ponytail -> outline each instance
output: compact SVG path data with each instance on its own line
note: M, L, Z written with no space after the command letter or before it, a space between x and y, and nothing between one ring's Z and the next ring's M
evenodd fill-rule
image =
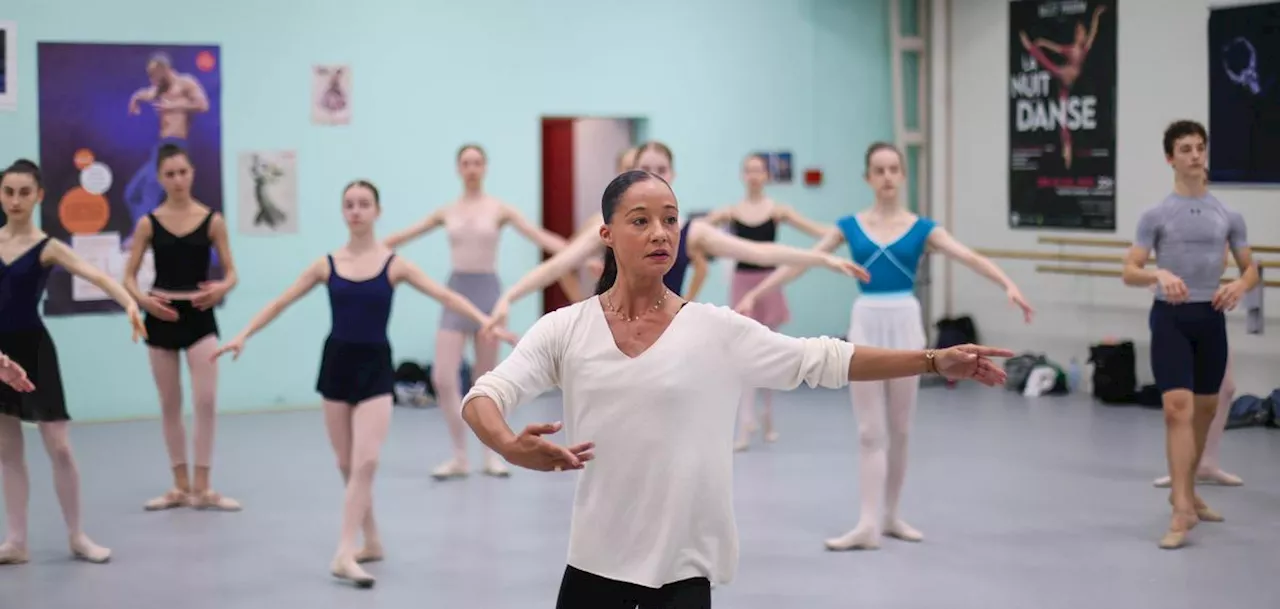
M615 254L611 247L606 247L604 255L604 264L603 271L598 280L595 291L595 295L599 296L608 290L615 284L617 276L617 266Z

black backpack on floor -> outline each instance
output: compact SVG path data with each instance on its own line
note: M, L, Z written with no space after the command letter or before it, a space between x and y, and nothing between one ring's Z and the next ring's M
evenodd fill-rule
M1092 379L1093 397L1104 404L1123 405L1134 404L1137 399L1136 355L1133 341L1125 341L1111 344L1096 344L1091 346L1089 360L1094 366Z

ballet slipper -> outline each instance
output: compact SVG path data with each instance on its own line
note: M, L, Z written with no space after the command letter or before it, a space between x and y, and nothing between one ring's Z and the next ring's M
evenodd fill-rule
M1222 486L1242 486L1243 482L1240 477L1219 469L1203 470L1197 474L1197 484L1208 484ZM1156 479L1152 485L1158 488L1170 488L1171 484L1171 477L1166 475Z
M1195 498L1195 511L1198 520L1204 522L1224 522L1224 517L1218 512L1208 506L1206 502L1197 495Z
M1164 535L1159 542L1160 549L1178 549L1182 547L1186 544L1187 535L1191 529L1193 529L1198 522L1198 518L1193 513L1189 514L1175 512L1171 521L1169 530Z
M901 519L893 519L886 521L884 527L884 535L904 541L913 542L921 542L924 538L922 533L911 526Z
M0 565L19 565L29 563L29 555L26 547L11 543L0 544Z
M451 459L438 467L430 474L437 480L446 480L456 478L466 478L469 474L466 464L456 459Z
M331 574L335 577L342 580L350 582L359 588L372 588L376 582L375 578L370 575L366 572L356 563L354 559L345 557L336 557L331 565Z
M384 557L384 552L380 543L366 543L364 547L355 555L354 559L357 564L361 564L382 561Z
M879 549L880 532L868 527L857 527L840 537L824 540L825 547L830 551L869 550Z
M502 478L509 477L510 473L508 469L501 459L495 455L491 455L486 459L486 463L483 471L485 475Z
M155 511L171 509L188 505L190 498L188 493L180 489L175 488L168 491L162 496L149 500L144 505L144 509L148 511Z
M748 450L750 446L750 440L745 438L736 440L733 449L736 452L742 452Z
M1217 511L1209 507L1203 499L1196 495L1194 499L1194 503L1195 513L1198 521L1207 522L1212 522L1216 523L1225 521L1225 518ZM1168 501L1173 505L1173 498L1171 493Z
M1223 486L1243 486L1243 481L1240 477L1217 468L1204 470L1198 473L1198 482Z
M70 550L74 559L96 564L104 564L109 562L112 553L110 549L98 545L91 540L85 535L81 534L69 540Z
M189 504L191 508L202 511L211 510L233 512L241 511L242 507L240 503L232 498L226 497L215 491L208 489L202 492L193 493Z

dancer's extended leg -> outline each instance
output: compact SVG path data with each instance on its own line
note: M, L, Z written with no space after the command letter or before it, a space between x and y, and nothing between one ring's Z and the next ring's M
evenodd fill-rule
M1239 486L1244 483L1240 477L1221 469L1221 444L1230 412L1230 408L1236 392L1230 357L1219 394L1215 415L1211 424L1204 450L1197 473L1197 483L1207 483L1228 486ZM1167 489L1170 485L1170 477L1166 475L1155 479L1154 486Z
M495 340L482 338L478 335L473 337L476 357L476 363L473 371L472 378L477 378L493 369L497 364L499 349L499 343ZM509 470L502 458L486 446L483 447L484 471L488 476L505 477L509 476ZM459 398L458 417L461 421L461 407Z
M857 421L860 447L859 458L859 492L861 496L861 507L859 520L854 529L839 537L826 540L825 545L829 550L878 549L883 523L883 509L887 476L888 435L886 405L886 384L883 380L849 383L851 397Z
M179 352L152 347L148 349L150 362L161 406L163 436L170 460L173 479L173 487L163 495L147 502L144 507L149 510L167 509L187 505L190 497L191 488L186 449L186 437L182 409L182 390Z
M22 564L28 562L29 558L27 542L28 526L29 476L25 460L23 431L19 419L5 415L0 415L0 475L3 479L3 490L6 521L6 531L4 539L0 544L0 565Z
M899 506L907 469L909 432L916 408L919 383L918 376L887 381L887 404L888 440L884 530L885 534L907 541L922 541L923 535L904 521L899 515Z
M437 333L436 341L435 360L432 365L431 375L439 406L447 424L454 454L452 458L435 469L432 474L436 479L446 479L466 476L469 472L466 437L466 425L461 416L461 391L460 376L463 353L466 343L466 334L453 330L440 329Z
M325 400L324 404L325 420L329 438L334 451L337 465L345 488L350 480L351 472L353 433L352 426L353 408L344 403ZM356 554L356 563L381 561L385 553L377 529L371 502L371 506L362 522L363 546Z
M1169 529L1160 542L1161 547L1169 549L1181 547L1184 543L1187 532L1197 524L1194 490L1194 470L1197 450L1194 417L1195 404L1191 391L1183 389L1175 389L1163 393L1163 408L1165 416L1168 465L1171 477L1173 513Z
M39 427L45 447L51 461L56 495L59 501L67 528L70 548L74 557L93 563L107 563L111 556L111 551L94 543L83 531L81 519L80 482L78 468L69 444L69 421L64 421L39 423Z
M199 509L213 509L236 512L242 508L238 501L222 495L211 487L210 479L216 427L216 408L218 368L213 356L217 349L217 337L210 334L187 349L187 362L192 381L193 407L195 415L194 434L195 475L191 493L191 505Z
M326 401L326 421L338 417L332 412L339 406L353 409L350 422L351 428L350 472L345 493L341 532L337 552L330 567L335 576L353 581L362 586L373 585L373 579L356 563L358 535L372 509L372 487L379 460L381 448L388 432L392 414L392 398L387 394L363 402L353 407Z

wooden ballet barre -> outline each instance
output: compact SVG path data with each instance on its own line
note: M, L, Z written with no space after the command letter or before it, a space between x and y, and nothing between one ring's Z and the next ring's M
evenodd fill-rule
M1033 261L1077 262L1111 264L1124 264L1124 256L1093 254L1080 254L1049 252L1041 252L1022 250L1013 250L974 248L975 252L988 258ZM1257 260L1256 262L1263 268L1280 268L1280 261L1269 261ZM1155 264L1155 258L1150 258L1147 263Z
M1085 276L1114 277L1118 278L1122 276L1122 271L1113 269L1106 269L1083 267L1055 266L1054 265L1037 265L1036 270L1039 273ZM1280 280L1263 280L1263 287L1272 288L1280 287ZM1224 278L1220 281L1223 284L1229 283L1234 278Z
M1049 252L1038 252L1034 251L975 248L975 252L988 258L1022 260L1055 261L1085 262L1098 263L1112 263L1117 264L1123 262L1123 258L1115 255L1077 254Z
M1104 247L1127 248L1132 245L1132 241L1120 240L1043 236L1038 238L1038 243L1054 245L1070 245L1088 247ZM1250 245L1251 251L1256 254L1280 254L1280 246Z

